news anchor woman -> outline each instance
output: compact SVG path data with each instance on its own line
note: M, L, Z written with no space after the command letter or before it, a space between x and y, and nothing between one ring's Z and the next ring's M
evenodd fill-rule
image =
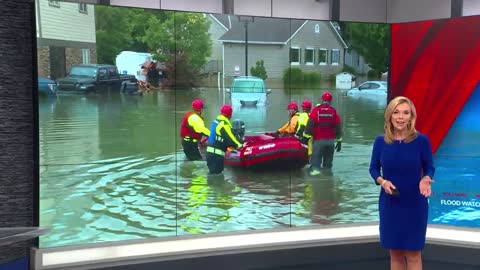
M422 270L422 264L421 251L425 247L426 230L428 218L428 202L427 197L431 195L432 178L434 174L433 157L430 143L427 137L417 132L415 128L416 112L414 105L408 98L400 96L393 99L386 108L384 126L385 134L377 137L374 143L369 171L376 184L381 186L379 201L380 241L383 248L389 249L391 270Z

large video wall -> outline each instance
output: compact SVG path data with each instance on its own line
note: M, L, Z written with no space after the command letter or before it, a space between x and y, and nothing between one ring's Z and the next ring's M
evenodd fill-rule
M386 72L390 25L264 18L240 18L236 16L99 6L58 1L38 1L37 45L39 84L40 184L40 226L51 228L51 232L40 238L40 247L48 247L182 235L256 230L317 225L363 223L377 220L377 201L379 190L369 175L368 167L373 139L383 131L383 113L387 98L387 83L380 73ZM180 129L184 115L192 110L192 100L201 99L204 104L202 115L207 129L220 113L223 104L233 105L232 120L239 119L245 123L245 134L251 137L274 132L290 120L286 105L295 101L302 112L301 102L308 100L315 106L325 91L330 91L333 97L331 104L339 114L343 131L342 150L334 153L333 168L311 177L308 165L300 167L278 166L255 169L227 166L221 175L209 175L205 160L190 161L186 159L181 142ZM254 106L242 106L234 102L235 80L244 76L256 76L264 85L265 103ZM362 90L351 96L348 90L362 85ZM335 75L347 72L340 81ZM133 77L140 83L129 83ZM372 34L365 37L365 30ZM200 151L205 155L205 146Z
M477 66L480 62L480 17L476 16L447 20L438 20L392 25L391 96L403 95L412 99L417 107L418 118L417 123L418 130L428 136L432 143L436 171L433 188L434 194L430 199L429 223L473 227L480 227L480 184L477 178L480 174L479 166L480 148L480 121L478 117L480 102L480 70Z

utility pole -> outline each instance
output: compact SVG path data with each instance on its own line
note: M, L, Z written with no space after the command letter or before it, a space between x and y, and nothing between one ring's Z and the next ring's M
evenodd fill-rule
M245 36L245 76L248 76L248 21L246 21L244 22Z
M238 20L241 22L244 22L245 38L245 76L248 76L248 23L254 22L254 17L250 16L238 16Z

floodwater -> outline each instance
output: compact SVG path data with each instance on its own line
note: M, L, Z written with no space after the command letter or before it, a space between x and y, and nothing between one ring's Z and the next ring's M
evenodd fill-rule
M223 176L209 177L205 161L186 162L179 139L179 126L184 113L189 110L192 99L203 98L207 107L203 113L207 127L215 119L221 106L227 97L215 87L188 91L159 91L140 96L115 94L99 96L61 96L53 100L41 100L39 106L40 160L40 225L52 228L49 234L40 238L40 247L48 247L180 235L253 230L270 228L369 222L378 220L377 201L379 189L368 174L372 143L376 135L382 133L385 100L350 99L335 90L333 103L342 118L344 131L342 152L335 154L333 172L311 177L305 170L254 172L226 168ZM289 120L285 105L291 100L301 102L305 97L319 103L322 91L315 89L293 89L273 88L267 106L254 109L234 109L233 119L242 119L246 124L246 135L275 130Z

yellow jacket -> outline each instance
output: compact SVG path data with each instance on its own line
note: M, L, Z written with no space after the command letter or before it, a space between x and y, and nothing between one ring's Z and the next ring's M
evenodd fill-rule
M229 147L234 147L238 149L242 147L242 145L236 138L233 134L231 130L232 126L229 119L223 115L219 115L215 121L212 124L210 132L211 134L208 141L209 146L224 151Z
M191 114L187 121L188 121L188 124L194 129L195 133L202 134L208 137L209 135L210 137L210 130L205 127L205 125L204 121L198 114L194 113L192 114Z
M309 138L311 137L311 135L305 134L304 131L306 127L309 117L309 113L305 112L303 112L299 114L298 120L298 124L296 128L295 132L298 137L302 137Z
M299 116L299 113L295 113L286 124L279 129L278 128L278 133L283 134L295 134L297 124Z

